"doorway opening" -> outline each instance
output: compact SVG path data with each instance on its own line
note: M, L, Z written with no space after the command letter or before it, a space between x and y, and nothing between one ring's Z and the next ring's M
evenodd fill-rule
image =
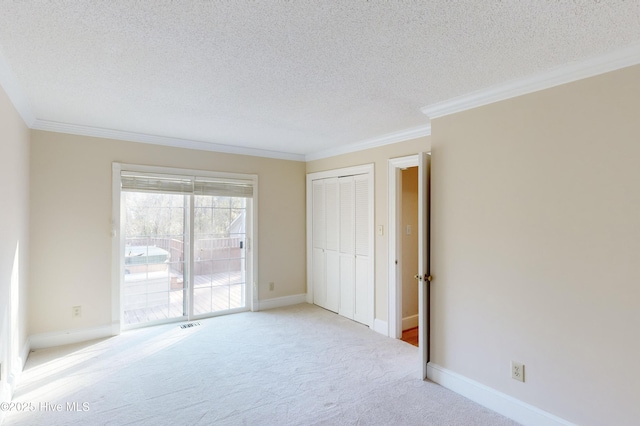
M410 329L413 322L418 339L418 344L422 370L422 377L426 379L427 365L429 357L429 288L431 279L429 265L429 189L430 155L425 153L389 160L388 167L389 199L389 308L389 337L401 339L404 330ZM415 245L411 237L414 232L412 223L407 223L407 217L403 218L403 198L407 205L404 209L412 210L417 213L417 267L412 264L413 256L408 254L416 252ZM413 173L417 168L417 206L409 204L415 202L412 196L403 197L403 174L406 182L414 183ZM411 299L415 297L416 286L418 308L416 325L412 309ZM408 272L412 270L414 280L412 285ZM406 269L404 263L408 263Z
M419 347L418 337L419 333L419 283L415 278L418 267L418 166L402 168L399 174L401 192L400 190L399 196L397 221L398 225L397 241L400 245L398 252L398 276L400 280L401 294L401 340Z

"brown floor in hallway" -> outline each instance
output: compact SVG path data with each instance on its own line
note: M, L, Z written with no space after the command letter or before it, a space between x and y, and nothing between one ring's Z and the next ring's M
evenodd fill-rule
M415 346L419 346L418 339L418 327L413 327L415 328L408 329L403 331L401 340L402 340Z

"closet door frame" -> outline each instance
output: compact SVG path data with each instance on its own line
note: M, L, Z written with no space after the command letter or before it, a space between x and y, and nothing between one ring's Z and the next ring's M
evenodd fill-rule
M369 270L368 306L369 310L368 319L366 325L374 329L375 305L375 241L374 208L375 204L374 195L374 163L364 165L330 170L311 173L307 174L306 187L307 194L306 198L307 232L307 294L306 299L308 303L313 304L314 297L313 280L314 271L313 270L313 181L321 179L334 178L357 175L367 175L369 195L368 198L369 206L368 210L369 218L369 251L370 255Z

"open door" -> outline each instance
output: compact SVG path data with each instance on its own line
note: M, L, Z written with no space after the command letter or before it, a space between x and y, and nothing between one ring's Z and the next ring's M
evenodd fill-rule
M430 274L429 255L429 223L430 173L430 154L424 153L419 153L418 181L418 257L419 305L419 350L422 369L422 375L423 379L427 379L427 364L429 360L429 289L431 278Z
M398 273L402 257L400 251L400 220L398 210L400 203L400 170L410 167L418 167L418 269L415 277L418 281L419 348L422 376L426 379L429 356L429 288L430 282L429 245L430 154L425 153L418 154L389 160L389 250L389 336L393 338L402 338L402 281Z

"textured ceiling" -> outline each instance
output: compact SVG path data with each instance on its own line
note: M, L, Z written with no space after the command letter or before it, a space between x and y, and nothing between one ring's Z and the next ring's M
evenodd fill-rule
M519 79L640 43L640 1L570 1L510 0L488 2L475 0L389 1L336 0L332 1L160 1L68 1L0 0L0 51L17 85L28 101L32 114L39 120L303 155L368 141L382 135L412 129L429 123L420 108L504 82Z

